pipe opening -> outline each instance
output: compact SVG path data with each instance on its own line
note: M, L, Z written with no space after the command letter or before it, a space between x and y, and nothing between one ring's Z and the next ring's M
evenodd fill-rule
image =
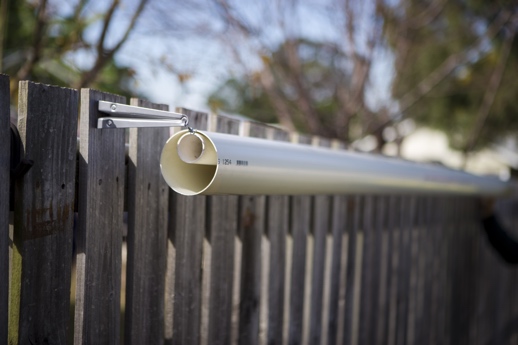
M203 139L197 134L185 134L178 140L177 149L178 154L181 160L187 163L192 163L199 159L202 156L205 149L205 144Z
M181 131L170 138L165 145L162 151L160 162L161 171L164 178L168 185L175 191L184 195L196 195L201 193L211 185L218 170L216 149L211 140L202 133L197 133L193 134L186 131Z

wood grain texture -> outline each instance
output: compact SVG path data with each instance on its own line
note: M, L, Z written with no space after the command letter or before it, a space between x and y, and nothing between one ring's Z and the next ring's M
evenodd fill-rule
M378 338L377 330L379 329L378 324L382 322L381 311L380 298L385 287L382 278L382 267L386 261L386 257L382 257L383 241L383 230L386 213L386 199L377 196L373 201L373 209L371 245L371 262L370 273L372 277L371 284L372 284L371 297L371 309L369 322L367 321L369 326L372 330L369 334L368 341L371 343L376 343Z
M310 196L294 196L290 198L290 231L292 238L293 247L292 256L292 263L291 272L287 273L291 275L291 283L289 297L289 315L288 338L288 344L302 344L304 324L304 298L306 293L306 289L311 289L305 286L306 273L307 247L307 238L311 229L311 217L312 201ZM307 136L297 135L293 140L298 144L311 144L311 137ZM308 304L305 308L309 308Z
M323 331L322 326L324 307L323 309L324 287L325 283L324 278L326 251L326 238L330 228L330 214L329 210L331 205L329 196L314 196L314 205L312 230L314 239L312 272L311 287L310 325L309 342L312 344L320 344L322 340L322 335Z
M270 242L270 253L268 305L268 330L267 337L269 345L278 344L282 344L283 338L284 305L286 252L286 240L289 230L289 196L267 196L267 209L266 234ZM289 141L289 133L274 128L270 139L281 141Z
M304 302L305 290L310 288L305 286L306 267L307 245L307 236L309 235L311 224L311 198L308 196L297 196L291 198L291 231L293 242L293 252L291 278L290 297L289 335L288 344L299 344L302 342L303 328Z
M238 220L238 196L210 196L207 201L208 227L208 236L211 247L212 256L210 274L209 309L208 332L208 344L230 344L231 336L232 298L235 240ZM216 116L215 132L238 135L239 131L239 121L228 117Z
M383 325L381 334L381 338L384 344L394 344L395 336L395 323L397 311L397 272L398 266L397 253L399 241L398 240L400 231L399 230L399 217L400 197L392 196L388 199L389 205L388 213L387 232L388 241L387 246L387 266L386 285L385 304L386 302L385 314L383 317Z
M80 147L78 205L79 212L77 242L77 278L75 328L75 344L99 344L106 343L115 344L120 342L120 300L121 278L121 254L123 230L123 217L125 174L125 131L118 129L97 129L97 120L100 115L97 109L99 100L125 103L125 97L105 93L89 89L81 89L80 125Z
M199 344L200 338L201 311L203 242L206 226L206 196L183 196L172 192L172 205L171 224L169 230L169 238L176 251L174 284L172 330L172 338L167 340L174 344L188 345L193 344ZM189 117L190 125L199 130L206 130L208 121L208 114L181 108L175 110Z
M411 256L411 240L412 222L414 214L415 205L415 201L414 197L408 196L404 196L402 200L402 206L400 210L400 221L399 256L398 281L397 293L398 299L398 306L396 336L396 344L407 344L407 333L410 290Z
M168 228L167 251L167 256L165 290L165 302L164 313L165 335L166 343L171 344L173 337L173 324L176 278L177 250L176 235L175 230L177 227L177 220L186 217L184 214L179 213L175 205L185 203L188 198L180 195L169 189L169 219ZM188 115L190 124L194 128L204 130L208 128L208 113L198 112L183 108L179 108L175 111ZM198 205L206 198L204 197L196 197ZM182 234L187 230L181 229L179 234Z
M19 90L19 112L18 127L25 150L26 157L34 161L34 165L25 176L16 182L15 199L13 270L12 284L10 332L14 332L18 322L17 342L22 343L65 343L67 339L70 301L70 289L72 254L72 237L77 138L78 92L75 90L22 81ZM17 303L14 299L19 292L19 311L15 307ZM14 341L17 335L10 333L10 341Z
M328 339L327 344L332 345L337 344L339 321L340 289L340 284L342 280L341 274L342 270L343 239L343 235L345 231L347 222L347 196L332 196L332 216L331 220L332 238L332 248L328 248L328 250L332 250L332 255L329 296L329 315L327 327L328 329Z
M159 344L163 342L164 336L164 299L167 250L167 232L169 187L161 176L160 169L160 157L162 149L169 136L169 128L130 128L129 133L128 190L128 234L127 239L128 253L126 287L125 328L125 344ZM137 99L131 99L130 105L163 110L168 110L168 106L156 104Z
M0 74L0 343L6 343L8 330L8 305L9 283L9 198L10 154L10 90L9 77L5 75Z
M259 343L259 329L261 297L261 268L262 247L261 249L262 237L265 229L266 211L266 196L243 196L239 198L239 214L238 233L241 237L242 247L239 318L238 343L241 345L255 345ZM247 137L266 138L267 132L267 126L253 122L245 123L244 129L241 134Z
M375 267L380 266L375 262L374 255L375 251L373 246L375 241L374 228L374 200L373 196L366 196L362 214L363 218L363 224L362 228L364 237L363 244L363 253L361 277L360 315L359 334L358 342L362 344L372 343L372 337L377 325L370 322L377 319L371 316L376 312L374 302L374 296L377 296L376 284L374 275L375 271Z
M240 198L240 215L239 230L241 234L242 246L241 281L240 288L239 329L238 343L242 345L253 345L258 344L259 338L259 316L261 277L261 242L265 224L265 197L244 196Z
M346 277L346 289L343 334L344 345L348 345L352 343L353 338L354 308L354 299L356 295L355 287L357 248L358 229L360 225L360 217L361 211L360 198L357 196L349 198L348 210L348 214L353 214L348 223L347 229L348 237L347 262Z

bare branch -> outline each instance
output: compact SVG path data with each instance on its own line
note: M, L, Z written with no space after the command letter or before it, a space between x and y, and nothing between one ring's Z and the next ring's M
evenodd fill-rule
M11 95L13 95L17 92L18 88L18 81L23 80L28 78L30 74L34 67L41 58L42 42L45 35L45 27L47 24L47 18L46 14L47 0L41 0L38 9L37 22L35 26L33 35L34 39L32 48L30 54L29 58L27 60L18 71L15 78L12 79L11 83L13 87L11 87Z
M408 92L401 98L399 111L403 113L405 111L428 93L443 80L454 71L456 67L467 62L470 58L471 53L479 50L485 40L492 40L510 18L512 13L505 11L503 11L493 23L489 29L487 35L480 38L472 46L465 50L455 54L450 55L443 63L425 78L412 90Z
M494 102L496 94L500 86L501 82L507 63L515 35L514 29L506 38L503 44L498 63L495 67L489 81L488 87L486 91L477 115L475 124L470 133L464 152L466 153L473 150L483 129L485 123L490 113L490 110Z
M399 104L399 115L395 116L380 124L380 127L385 127L391 123L402 120L408 116L405 112L412 106L425 96L441 82L447 77L459 66L468 62L471 57L472 53L479 51L486 40L491 41L512 18L512 13L508 11L502 11L499 15L493 22L488 29L487 34L481 37L473 44L463 51L450 55L447 59L414 87L401 97ZM513 17L517 17L516 13Z
M104 18L103 26L100 37L97 44L97 52L98 56L100 56L104 54L106 37L110 24L111 24L113 15L120 2L118 1L120 0L113 0L113 1Z
M104 47L106 34L111 20L107 20L106 18L111 18L114 14L109 12L106 17L103 29L98 45L98 53L96 61L91 69L83 74L76 86L78 88L86 87L92 83L107 63L107 62L111 60L117 51L119 51L122 46L127 40L130 34L133 30L137 21L149 0L141 0L131 19L131 20L123 36L113 48L109 49ZM116 10L115 9L119 0L114 0L110 9Z
M273 76L270 70L267 66L261 74L260 79L261 84L265 90L274 108L279 119L280 124L288 130L291 131L295 131L295 127L288 107L281 95L276 88Z
M406 27L415 30L424 27L428 25L441 13L445 6L448 0L436 0L429 5L425 10L412 18L409 21L406 25Z

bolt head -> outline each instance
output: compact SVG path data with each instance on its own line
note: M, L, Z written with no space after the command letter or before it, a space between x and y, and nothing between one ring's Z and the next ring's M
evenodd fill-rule
M114 111L117 109L117 105L116 104L112 104L111 106L111 110Z

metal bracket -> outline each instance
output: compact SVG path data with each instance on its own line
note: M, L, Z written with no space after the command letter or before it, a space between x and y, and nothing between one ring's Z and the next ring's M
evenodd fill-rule
M188 117L183 114L147 108L104 101L99 101L98 108L99 112L111 115L108 117L101 117L98 119L97 128L109 129L116 128L131 128L154 127L184 127L188 125Z

